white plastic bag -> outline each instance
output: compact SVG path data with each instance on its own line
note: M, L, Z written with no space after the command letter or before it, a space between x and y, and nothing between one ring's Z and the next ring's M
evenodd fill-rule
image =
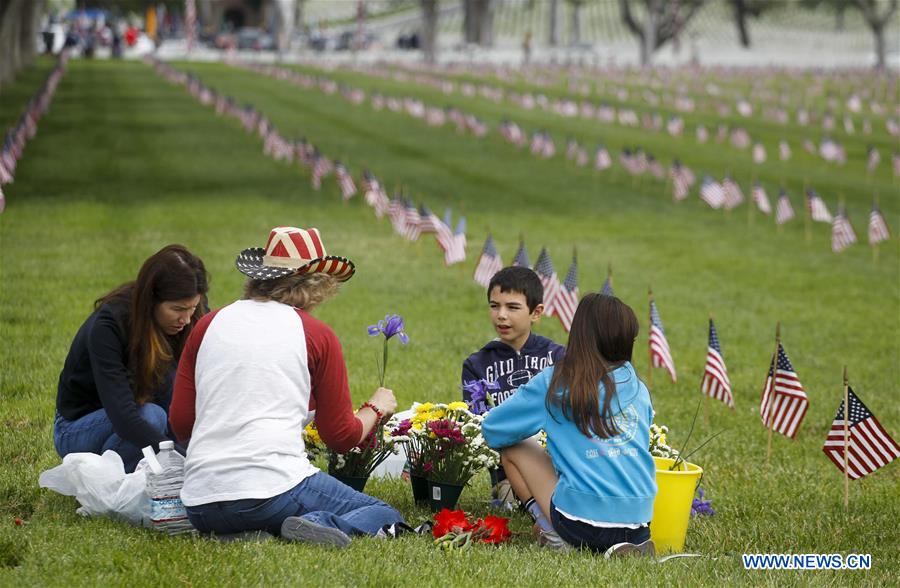
M86 516L105 516L122 519L131 524L139 526L149 520L150 502L146 493L146 474L143 459L134 473L126 474L121 457L113 451L109 450L100 455L89 453L73 453L64 457L62 464L41 473L39 477L39 485L68 496L74 496L81 505L77 513Z

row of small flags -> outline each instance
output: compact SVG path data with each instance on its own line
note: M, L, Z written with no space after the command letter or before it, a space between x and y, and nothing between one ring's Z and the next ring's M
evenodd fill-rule
M542 95L522 94L482 85L481 94L497 102L502 101L504 96L515 105L529 110L539 106L545 110L566 118L578 116L631 127L642 126L649 131L660 132L664 130L674 137L681 137L685 127L683 119L677 115L671 115L666 123L658 112L639 117L633 109L621 107L617 110L614 106L604 103L598 105L587 101L577 102L570 98L551 100ZM721 143L727 140L736 148L745 149L753 145L752 155L754 163L760 164L767 160L765 149L761 143L752 141L748 131L740 127L732 128L725 124L719 124L716 129L716 140ZM810 138L803 141L804 149L812 155L819 156L826 161L843 165L847 161L846 151L842 145L826 135L817 146ZM438 87L447 95L456 91L454 84L431 74L423 75L416 75L415 81ZM697 142L704 143L709 140L710 134L705 125L698 123L695 129ZM390 72L360 67L355 70L366 75L378 77L392 76ZM786 141L779 141L779 155L782 162L790 159L792 152ZM900 126L892 118L886 122L887 131L893 136L900 136ZM871 173L880 161L880 156L876 159L871 156L874 147L870 145L867 160L867 167ZM893 158L894 174L900 176L900 153L894 153ZM475 96L474 92L462 92L467 96ZM312 80L328 78L305 76ZM833 128L826 125L826 130ZM312 87L315 83L306 85Z
M31 99L16 123L6 134L0 152L0 214L5 210L5 198L2 186L14 182L18 162L22 156L27 142L36 135L39 121L48 109L63 74L71 52L67 49L60 53L56 64L41 87Z
M624 149L619 156L620 165L633 176L648 174L660 181L668 179L671 183L673 198L677 201L685 199L696 181L693 171L676 159L668 170L652 155L638 147ZM282 80L290 81L308 89L317 87L329 95L338 92L357 106L366 100L363 90L349 88L327 78L308 75L273 66L232 62L232 65ZM810 187L806 196L807 210L814 221L832 223L832 251L839 252L857 241L855 233L843 207L833 218L822 198ZM699 187L699 197L713 209L731 210L744 202L745 197L738 183L729 176L720 183L707 174ZM441 111L424 105L421 101L412 99L385 99L380 93L372 96L373 107L381 110L386 102L390 109L399 112L404 110L413 117L427 119L432 126L441 126L445 119L433 114ZM469 131L478 136L483 136L486 127L478 118L450 108L446 119L455 123L459 132ZM873 204L869 220L869 244L875 245L891 237L886 222L877 205ZM557 151L553 139L547 132L540 130L532 133L529 150L531 154L543 158L554 157ZM526 134L518 124L507 119L501 122L500 133L503 138L520 148L529 144ZM781 225L796 217L786 191L782 187L775 208L775 223ZM772 208L762 183L754 182L751 195L759 211L766 215L771 214ZM569 139L565 156L584 167L590 160L587 150L573 139ZM597 144L593 159L595 169L602 171L613 165L612 156L603 144ZM322 161L320 167L314 167L313 184L317 189L322 175L330 171L327 161ZM754 158L765 161L765 149L758 143L754 148ZM790 158L790 148L783 140L780 145L781 159ZM870 167L880 159L877 149L870 147L869 154ZM339 174L339 180L347 175Z
M705 76L685 75L680 70L629 70L591 67L580 71L567 64L568 90L586 97L592 94L592 84L600 95L602 88L620 102L628 101L630 95L640 93L640 100L651 106L669 105L678 112L695 112L699 98L707 100L706 110L714 110L722 117L731 116L731 106L723 95L724 89ZM867 99L870 113L883 118L889 111L880 101L891 101L892 84L881 84L877 89L879 96L873 96L870 76L854 76L845 71L829 82L821 116L805 105L796 106L795 121L801 126L808 126L820 120L825 130L834 130L836 123L834 112L843 106L844 126L849 135L855 131L851 114L863 114L863 99ZM746 68L732 69L733 77L739 78L740 90L734 91L734 109L746 119L761 111L766 119L783 124L791 122L788 106L793 98L787 91L776 92L771 83L780 81L771 75L776 72L770 68L751 81L750 98L746 97ZM559 67L553 63L542 71L539 67L531 67L526 70L497 67L486 64L465 66L464 73L471 77L491 77L515 83L514 74L523 82L553 88L559 82ZM455 92L457 83L435 73L434 67L410 63L374 70L375 74L401 81L412 80L420 84L429 84L447 93ZM469 98L478 94L498 102L503 99L504 89L466 80L458 83L459 91ZM803 88L807 102L817 96L825 96L826 88L822 74L813 74L815 79L803 78ZM550 101L542 94L529 94L530 102L546 108ZM857 87L847 98L844 105L840 105L836 90ZM652 88L674 88L671 94L659 96ZM867 117L863 122L864 133L871 133L871 123ZM719 68L716 77L727 79L727 72ZM362 72L373 71L369 65ZM642 86L629 90L626 86Z
M362 182L366 201L379 217L388 215L396 232L413 241L424 233L432 233L445 252L447 265L465 260L465 219L461 218L454 233L450 232L449 210L443 221L423 206L417 208L401 197L388 199L373 173L365 171ZM846 446L849 457L848 475L855 479L872 472L900 456L900 449L856 396L851 395L849 435L836 450L835 427L843 427L843 407L839 411L823 450L842 469L844 462L835 458L836 452ZM779 340L763 389L760 411L763 424L771 430L794 439L808 408L808 398ZM557 317L568 332L580 297L577 282L577 258L574 254L565 279L560 283L547 248L542 249L533 267L544 288L545 315ZM194 96L209 103L221 104L222 112L242 117L245 127L254 130L268 143L267 153L285 158L287 152L277 145L291 143L282 139L269 139L274 129L257 110L236 107L230 99L220 103L220 97L193 77L180 72L159 61L154 61L156 71L171 81L187 86ZM734 408L734 402L723 354L714 323L710 318L707 360L701 384L701 392ZM674 362L655 300L651 292L649 304L650 325L649 350L651 367L665 368L674 383L677 379ZM473 275L473 281L486 288L492 276L504 266L490 233L483 247ZM352 198L357 192L355 184L344 166L337 162L333 168L344 199ZM299 153L306 154L300 161L315 170L316 164L324 157L303 140ZM532 267L524 243L521 239L511 265ZM611 267L600 292L613 296ZM454 241L460 244L454 254ZM250 124L251 112L256 125ZM290 152L298 153L297 145Z

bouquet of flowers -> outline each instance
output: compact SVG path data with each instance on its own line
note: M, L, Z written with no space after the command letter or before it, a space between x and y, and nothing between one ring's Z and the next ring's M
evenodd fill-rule
M345 453L339 453L329 450L325 445L320 436L314 423L310 423L304 430L304 440L309 458L313 461L321 455L327 456L329 474L355 478L368 478L374 470L392 454L396 453L395 439L386 433L383 426L379 425L373 428L369 436L356 446Z
M472 413L465 402L453 402L448 404L423 403L415 408L412 418L388 423L389 436L396 442L404 444L410 465L410 473L437 482L464 485L482 468L499 466L499 454L488 447L482 435L481 426L484 417Z
M654 423L650 425L650 443L649 450L652 455L658 457L676 459L679 455L679 451L675 449L667 444L667 437L669 430L667 426Z

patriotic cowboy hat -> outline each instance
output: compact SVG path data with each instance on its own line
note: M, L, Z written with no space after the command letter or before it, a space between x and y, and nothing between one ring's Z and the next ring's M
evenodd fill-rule
M317 228L304 229L293 227L275 227L271 232L265 248L255 247L244 249L238 256L235 263L238 270L253 279L260 280L271 280L295 274L320 273L330 274L342 282L349 280L355 272L355 264L345 257L327 255Z

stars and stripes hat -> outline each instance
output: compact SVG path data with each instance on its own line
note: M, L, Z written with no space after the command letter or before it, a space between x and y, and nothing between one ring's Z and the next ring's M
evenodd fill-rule
M327 255L318 229L314 228L305 229L293 227L275 227L271 231L265 248L255 247L244 249L237 257L235 263L238 270L253 279L260 280L271 280L295 274L320 273L330 274L342 282L349 280L355 272L355 263L344 257Z

